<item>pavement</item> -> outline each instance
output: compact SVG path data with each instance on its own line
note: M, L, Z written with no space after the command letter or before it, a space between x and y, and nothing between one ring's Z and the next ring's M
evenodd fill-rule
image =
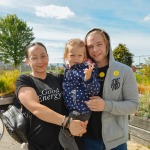
M0 138L0 150L22 150L21 146L22 145L12 139L8 133L7 132L5 128L4 134L2 138L1 140ZM148 148L136 143L132 142L133 141L128 141L128 150L146 150L150 150L150 149L148 149ZM0 125L0 132L2 128L2 125Z

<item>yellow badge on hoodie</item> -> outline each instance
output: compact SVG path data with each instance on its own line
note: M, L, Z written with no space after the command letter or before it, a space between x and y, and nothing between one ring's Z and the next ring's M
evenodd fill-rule
M116 69L113 73L114 76L119 76L120 72L117 70Z

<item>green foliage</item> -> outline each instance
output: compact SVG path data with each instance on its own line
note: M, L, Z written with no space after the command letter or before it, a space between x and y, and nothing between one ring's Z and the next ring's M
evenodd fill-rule
M24 61L25 55L25 47L33 40L34 40L32 29L32 28L27 27L27 23L24 21L23 21L20 19L14 14L15 15L7 15L6 17L0 18L0 60L5 62L6 63L10 63L16 67L18 67L21 63L23 59Z
M124 44L120 44L113 50L113 54L116 61L123 63L131 67L133 62L133 54L129 52L129 51L125 45Z
M146 95L142 95L139 100L139 105L138 116L143 116L149 118L150 118L150 94L144 94Z
M144 75L139 74L135 74L136 80L138 84L145 85L150 85L150 76L148 77Z
M150 57L147 59L145 59L145 65L143 66L141 71L142 73L143 74L149 78L150 78Z
M150 58L148 58L147 62L146 60L146 65L143 65L141 70L139 71L142 73L138 74L135 74L136 80L139 86L141 86L142 89L142 86L145 86L148 92L149 90L150 92Z
M141 69L142 74L135 74L136 80L138 84L138 90L141 95L142 93L142 96L140 96L139 101L139 105L138 116L150 118L150 75L146 72L148 72L149 68L148 64Z
M60 74L64 74L64 68L61 68L59 72Z
M144 65L146 66L142 66L144 67L141 69L142 74L149 78L150 80L150 65L148 66Z
M15 84L17 77L18 79L19 71L17 70L13 70L15 71L4 71L0 72L0 96L2 96L16 92L15 91Z
M150 149L150 145L148 146L146 147Z
M147 76L139 74L135 74L136 79L138 86L138 90L139 94L145 94L150 93L150 77L148 78Z

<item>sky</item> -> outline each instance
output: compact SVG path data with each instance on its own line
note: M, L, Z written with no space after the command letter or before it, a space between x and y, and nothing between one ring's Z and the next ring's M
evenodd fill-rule
M33 29L34 36L35 38L34 42L42 42L46 47L48 51L50 64L55 62L59 63L63 63L63 56L65 44L69 39L74 38L80 38L84 40L85 35L90 29L95 28L100 28L106 31L110 35L111 41L111 46L113 50L120 43L125 44L128 49L134 56L134 64L145 63L144 59L148 59L150 56L150 0L127 0L123 1L119 0L75 0L12 0L0 0L0 17L4 17L9 14L16 14L18 17L20 19L27 22L27 26Z

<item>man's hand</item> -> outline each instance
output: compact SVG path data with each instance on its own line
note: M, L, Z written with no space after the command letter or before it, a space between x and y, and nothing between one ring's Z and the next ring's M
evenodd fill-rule
M85 102L88 107L91 111L103 111L105 107L105 101L103 99L98 96L92 96L94 97L90 97L90 100Z

